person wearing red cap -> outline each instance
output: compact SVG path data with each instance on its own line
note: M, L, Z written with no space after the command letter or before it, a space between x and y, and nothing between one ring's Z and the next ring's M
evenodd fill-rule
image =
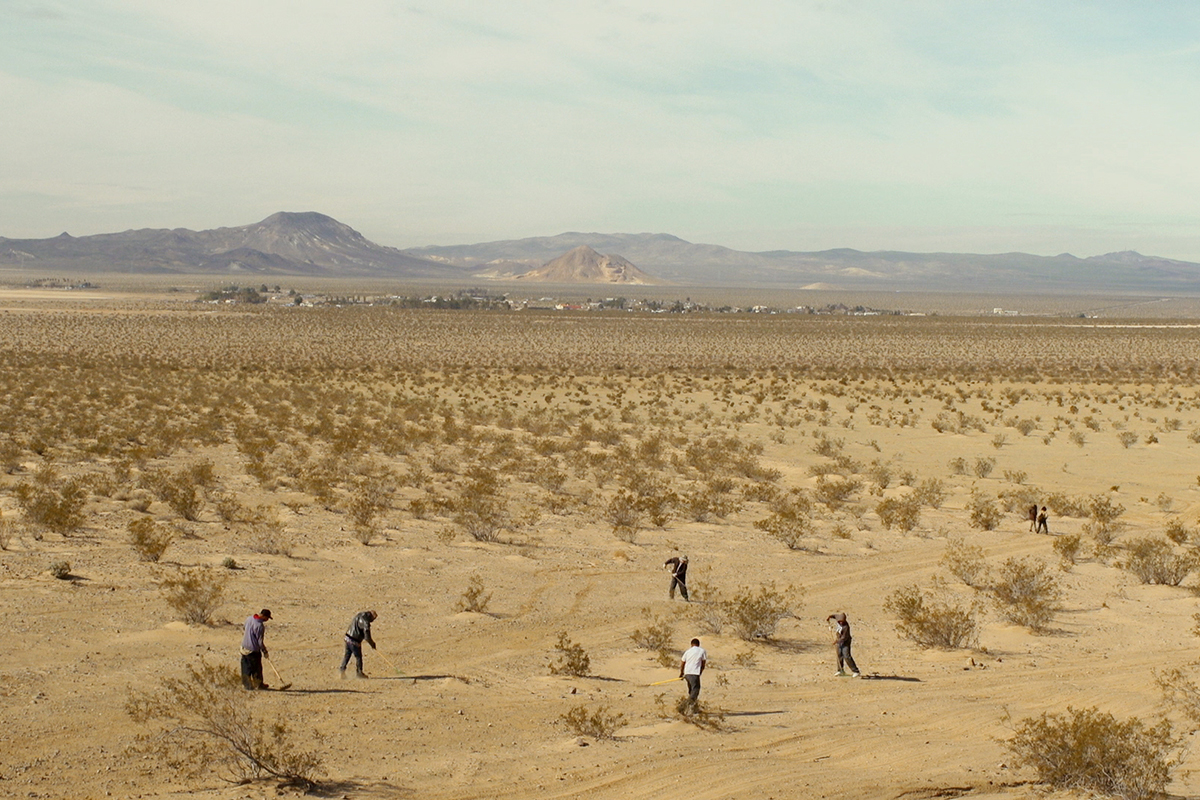
M264 640L265 634L265 621L272 619L270 609L262 609L259 613L251 615L245 622L243 639L241 647L241 673L243 686L245 690L268 689L269 685L263 681L262 659L269 656Z

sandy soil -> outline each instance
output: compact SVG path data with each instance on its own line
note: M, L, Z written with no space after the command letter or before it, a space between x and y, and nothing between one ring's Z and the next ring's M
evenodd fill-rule
M285 718L303 742L315 731L325 763L322 796L362 798L895 798L1040 796L1029 772L1014 768L1003 744L1020 718L1074 706L1152 718L1161 710L1155 670L1194 662L1196 595L1187 588L1145 585L1110 561L1085 558L1061 576L1065 599L1048 632L1037 636L988 613L976 650L922 650L898 636L883 601L897 588L947 574L938 563L951 536L982 547L991 563L1030 555L1058 564L1049 536L1031 534L1021 513L1007 513L998 531L971 529L966 508L973 485L994 494L1007 487L1002 470L1025 470L1028 484L1073 495L1107 493L1126 508L1123 538L1160 533L1172 516L1195 526L1200 515L1199 446L1187 437L1200 423L1195 405L1182 412L1183 427L1125 450L1110 431L1091 435L1086 446L1010 431L1001 449L989 444L993 433L940 434L926 421L915 427L866 426L829 428L859 460L886 457L921 476L941 476L950 492L940 510L925 509L917 531L886 531L870 510L846 539L832 537L825 523L815 552L792 552L752 525L765 511L753 503L728 519L644 529L626 544L600 519L546 515L507 544L439 539L446 520L412 518L400 496L373 545L353 541L344 515L293 491L280 515L297 546L292 557L255 554L209 508L163 559L176 564L217 564L230 555L240 564L215 626L189 626L173 620L153 582L156 566L136 561L124 539L124 525L136 515L123 501L93 496L86 530L67 539L21 527L0 560L0 630L9 645L0 661L0 797L266 798L296 793L268 782L237 786L213 777L188 782L125 750L139 730L122 710L129 692L149 690L202 657L236 665L243 618L265 605L274 611L267 633L273 664L292 689L253 695L256 710ZM767 643L702 632L694 605L668 599L663 559L681 551L691 556L692 576L725 587L771 582L804 588L803 608ZM725 712L724 730L710 731L659 715L655 700L681 695L681 684L649 685L674 676L629 639L655 615L672 618L679 650L698 635L711 656L701 699ZM814 485L807 468L820 461L805 430L789 430L781 443L764 423L746 423L741 435L765 443L764 465L782 470L784 487ZM366 651L368 680L338 680L342 631L355 611L376 608L379 652ZM626 717L615 741L574 737L560 717L576 705L606 706ZM273 500L245 471L233 446L195 453L213 460L222 485L253 503ZM836 678L827 614L848 613L862 680ZM591 655L592 678L553 676L547 668L562 630ZM1177 796L1200 795L1200 754L1189 752L1169 789ZM492 597L485 615L454 610L472 575L480 575ZM989 478L949 475L947 462L994 455L999 465ZM1149 397L1174 387L1143 388L1147 406L1102 406L1103 424L1150 412ZM1025 399L1012 413L1048 420L1063 411L1043 399ZM21 474L6 477L0 500L6 520L21 519L10 490ZM1079 533L1084 520L1052 518L1052 535ZM45 570L58 558L71 562L73 580L55 580ZM877 396L881 414L905 412L906 401ZM1174 501L1166 512L1155 500L1164 492ZM881 497L908 491L893 483Z

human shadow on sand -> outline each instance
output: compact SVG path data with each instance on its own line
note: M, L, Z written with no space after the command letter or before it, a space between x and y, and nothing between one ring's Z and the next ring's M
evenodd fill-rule
M908 676L872 674L861 674L860 679L863 680L886 681L917 682L923 682L919 678Z
M744 717L757 716L776 715L785 713L785 710L771 710L769 711L724 711L724 716L729 717Z

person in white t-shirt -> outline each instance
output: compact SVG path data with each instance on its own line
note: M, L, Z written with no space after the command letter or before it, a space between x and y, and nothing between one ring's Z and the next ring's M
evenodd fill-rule
M680 677L686 681L688 686L688 702L693 707L697 704L701 686L700 677L706 665L707 653L700 645L700 640L695 638L691 640L691 647L681 655Z

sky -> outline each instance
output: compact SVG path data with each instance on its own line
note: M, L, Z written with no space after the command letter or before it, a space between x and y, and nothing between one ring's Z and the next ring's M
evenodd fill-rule
M1200 262L1200 4L1194 2L834 0L572 0L411 0L0 0L0 237L35 238L149 228L209 228L250 224L278 211L320 211L382 244L399 247L458 244L580 231L660 233L747 250L851 248L1086 256L1125 250Z

